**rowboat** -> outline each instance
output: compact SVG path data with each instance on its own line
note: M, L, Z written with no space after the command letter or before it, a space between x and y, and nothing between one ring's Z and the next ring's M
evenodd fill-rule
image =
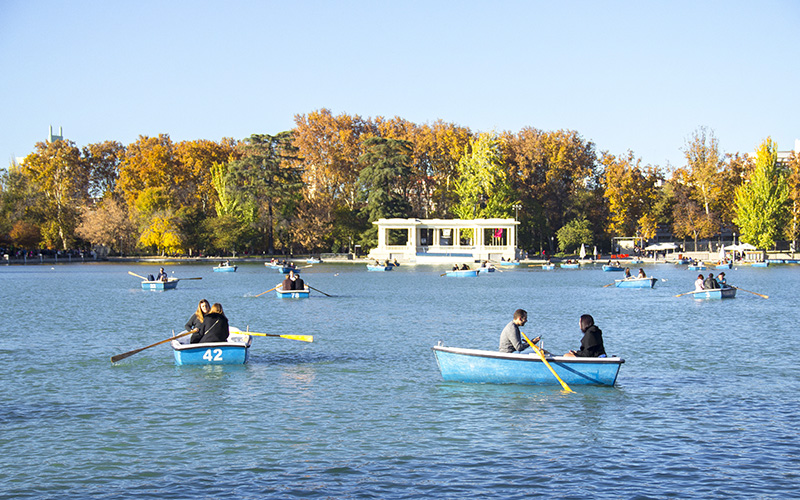
M751 265L751 267L764 267L764 268L769 266L769 262L765 262L767 261L763 262L753 262Z
M656 282L657 282L657 278L653 277L648 277L646 278L628 278L620 280L615 280L615 286L621 288L653 288Z
M731 269L732 267L732 263L730 262L728 263L724 263L716 264L715 267L717 269Z
M174 289L177 287L179 279L177 278L168 278L168 281L154 280L145 280L141 282L142 289L149 290L163 290Z
M603 265L602 268L604 272L611 272L624 271L624 267L609 265Z
M689 265L688 268L688 270L706 270L706 266L702 265Z
M561 263L560 266L561 268L570 269L576 269L580 268L580 263Z
M238 328L230 327L228 340L224 342L216 342L191 344L189 335L171 341L176 365L239 365L247 362L249 355L248 351L253 338L245 332L241 332Z
M310 258L306 260L307 265L308 264L315 264L322 263L322 259Z
M288 274L290 271L294 271L295 274L299 274L301 270L295 267L287 266L285 266L278 269L284 274Z
M446 276L451 277L478 277L478 270L452 270L450 271L446 271Z
M451 382L540 385L559 385L558 381L537 354L506 353L495 351L449 347L437 345L433 349L443 380ZM591 385L614 386L620 367L624 360L618 357L594 358L554 356L547 355L546 359L557 374L567 385Z
M477 269L479 273L491 273L496 271L497 270L493 267L482 267Z
M279 264L271 262L266 262L263 264L267 267L275 269L278 269L284 267L280 264Z
M505 266L519 266L520 264L520 262L516 261L500 261L499 264Z
M235 266L227 265L218 265L213 268L214 273L215 272L235 272L238 267L239 266L233 265Z
M685 295L687 295L694 299L719 299L734 298L736 294L737 288L733 287L727 287L723 288L702 290L690 292Z
M555 267L555 265L553 264L544 264L540 267L544 270L553 270Z
M310 290L307 286L302 290L283 290L282 287L276 288L277 298L309 298L310 294Z
M676 262L677 265L683 265L690 264L691 262L691 260L687 258L680 258L682 259L678 259Z
M638 264L642 264L643 262L643 260L638 258L634 258L629 261L630 266L631 265Z
M380 265L373 265L367 264L367 267L366 265L368 271L392 271L394 266L390 265L386 266Z

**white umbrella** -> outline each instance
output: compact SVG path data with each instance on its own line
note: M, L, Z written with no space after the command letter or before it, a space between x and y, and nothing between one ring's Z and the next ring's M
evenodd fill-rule
M596 256L598 255L596 246L594 246L593 251L593 255Z
M584 259L586 255L585 245L583 243L581 244L580 255L581 259Z

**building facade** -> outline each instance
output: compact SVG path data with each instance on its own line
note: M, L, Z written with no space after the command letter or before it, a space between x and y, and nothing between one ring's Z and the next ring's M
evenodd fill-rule
M378 227L378 246L369 252L369 258L381 261L388 259L420 264L488 261L515 260L520 257L517 247L516 229L519 222L513 219L411 219L381 219L373 223Z

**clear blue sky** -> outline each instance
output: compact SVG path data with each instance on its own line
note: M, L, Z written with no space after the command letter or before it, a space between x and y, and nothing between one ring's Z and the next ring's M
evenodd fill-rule
M621 155L630 149L647 164L682 166L685 142L700 125L713 129L723 152L751 152L768 135L777 141L780 150L791 150L800 134L800 2L796 0L728 1L311 1L95 1L0 0L0 169L33 151L35 143L46 139L50 124L79 146L111 139L128 145L142 135L169 134L174 141L230 137L241 139L255 133L273 134L294 127L294 116L322 108L367 117L401 117L420 124L440 119L479 131L514 131L530 126L545 130L571 129L596 144L597 150Z

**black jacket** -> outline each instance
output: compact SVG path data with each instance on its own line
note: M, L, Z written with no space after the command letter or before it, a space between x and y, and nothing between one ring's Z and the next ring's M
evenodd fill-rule
M199 332L192 334L191 343L222 342L226 342L229 335L229 328L228 321L224 314L214 313L210 313L205 316L203 323L201 324Z
M190 318L185 325L185 329L187 332L199 327L202 325L202 321L198 318L196 313L195 312Z
M584 333L584 335L581 341L581 349L575 353L575 356L582 357L597 357L601 355L606 354L603 346L602 331L595 325L591 325Z

